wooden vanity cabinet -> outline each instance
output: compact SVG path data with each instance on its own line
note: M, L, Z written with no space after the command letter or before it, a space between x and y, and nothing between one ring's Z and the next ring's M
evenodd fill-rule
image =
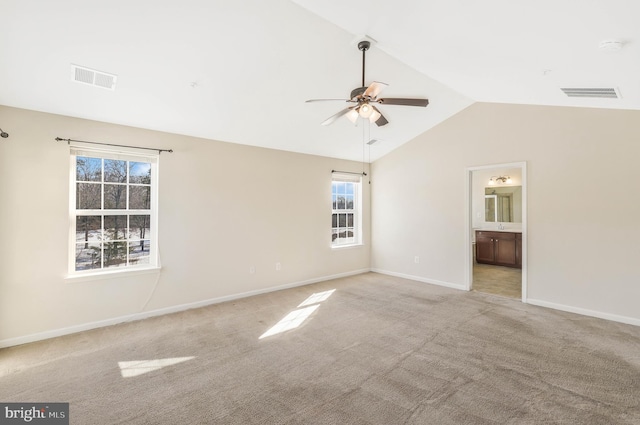
M476 262L481 263L521 268L521 233L504 232L476 231Z

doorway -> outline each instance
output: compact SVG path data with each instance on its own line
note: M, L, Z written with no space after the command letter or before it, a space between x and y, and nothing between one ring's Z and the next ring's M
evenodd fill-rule
M527 261L526 249L527 245L526 162L511 163L498 164L467 168L467 241L465 245L467 262L467 282L466 289L507 297L520 299L525 303L527 299L527 283L526 279Z

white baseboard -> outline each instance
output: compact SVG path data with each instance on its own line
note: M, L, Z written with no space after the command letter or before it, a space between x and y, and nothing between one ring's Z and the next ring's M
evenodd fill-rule
M38 341L71 334L126 322L140 320L156 316L164 315L234 300L276 291L317 283L334 279L356 275L369 272L369 269L358 270L310 279L277 286L220 297L184 304L112 318L63 328L46 331L23 336L0 340L0 348L4 348Z
M566 305L540 300L528 298L526 303L534 305L578 314L622 323L640 326L640 319L592 310Z
M467 291L466 287L461 284L456 284L438 280L405 274L378 269L372 268L370 272L373 272L387 275L421 282L450 288L455 289Z
M535 299L528 298L526 303L533 305L554 309L607 320L633 325L640 326L640 319L592 310L571 306ZM447 287L455 289L467 291L467 288L463 285L441 281L400 273L393 272L372 268L371 271L378 273L407 279Z

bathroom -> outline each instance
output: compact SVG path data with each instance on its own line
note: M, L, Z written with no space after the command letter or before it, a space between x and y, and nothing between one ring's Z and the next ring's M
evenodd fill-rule
M522 278L522 265L523 251L522 242L524 205L523 198L523 167L498 167L494 168L478 169L472 172L471 189L471 240L473 269L471 290L511 298L523 299Z

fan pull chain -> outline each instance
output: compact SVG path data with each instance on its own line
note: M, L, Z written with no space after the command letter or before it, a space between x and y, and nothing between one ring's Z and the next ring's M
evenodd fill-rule
M362 155L363 153L362 162L362 169L364 175L365 169L365 147L366 141L365 126L367 125L363 125L362 128Z
M370 134L371 122L368 123L369 129L369 134L367 142L369 158L368 157L369 173L369 186L371 183L371 143L370 145L371 139Z

